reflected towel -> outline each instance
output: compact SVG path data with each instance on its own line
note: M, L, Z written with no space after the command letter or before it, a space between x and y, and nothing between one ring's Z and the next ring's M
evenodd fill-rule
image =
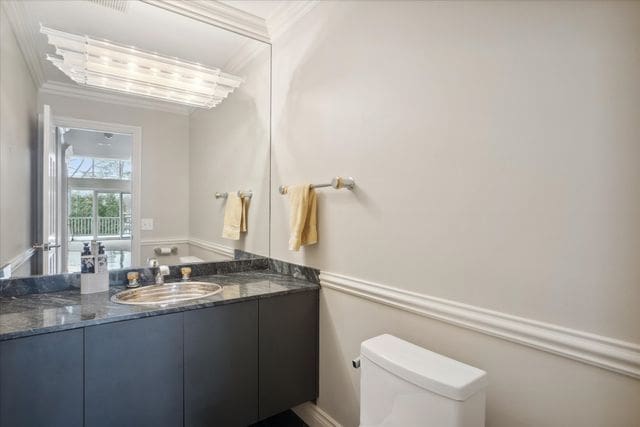
M240 232L246 232L247 230L246 220L247 210L247 203L244 198L239 197L236 192L229 192L226 201L224 216L224 220L222 236L224 238L235 240L239 240L240 236Z
M298 251L301 245L311 245L317 243L317 198L315 190L310 188L310 184L305 184L288 187L287 192L290 203L290 227L289 250Z

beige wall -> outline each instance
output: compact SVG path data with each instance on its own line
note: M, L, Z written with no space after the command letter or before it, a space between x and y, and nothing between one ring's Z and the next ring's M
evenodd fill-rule
M270 84L270 47L260 42L254 42L260 45L258 54L248 65L233 73L243 77L246 81L215 109L194 111L190 117L190 237L266 256L269 251L269 200ZM221 238L226 201L213 197L216 192L230 192L240 190L251 190L253 194L248 211L247 233L242 233L240 240L236 241Z
M0 267L29 249L33 243L31 219L33 191L35 182L32 159L36 149L37 139L37 92L4 10L0 6L0 91L1 95L0 100ZM25 263L19 272L13 271L14 275L30 274L30 263Z
M321 300L320 372L320 395L318 405L344 426L359 426L359 371L351 368L351 360L358 355L360 341L384 333L390 333L434 351L488 371L487 409L486 426L491 427L636 427L640 420L640 382L635 379L554 355L446 324L328 289L323 289Z
M272 257L412 291L633 342L640 343L640 185L640 3L530 2L322 2L273 45ZM361 340L388 331L489 371L488 426L588 426L640 424L640 382L618 374L402 312L331 290L322 290L320 407L346 426L358 425L358 374L348 368ZM335 175L353 175L358 183L357 191L319 190L319 244L295 254L287 251L288 207L276 187L282 183L325 182Z
M188 235L189 207L189 117L185 115L105 103L90 100L40 93L39 104L49 104L52 109L52 115L57 116L113 123L142 127L141 204L141 218L154 218L154 231L141 231L141 240L185 239ZM141 262L146 258L141 255Z

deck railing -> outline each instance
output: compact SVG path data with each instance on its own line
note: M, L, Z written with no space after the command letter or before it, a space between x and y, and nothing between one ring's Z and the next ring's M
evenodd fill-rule
M69 235L74 236L93 236L93 217L69 217L68 220L68 231Z
M131 215L126 215L122 217L98 217L98 221L97 233L94 234L94 222L92 217L72 217L68 218L68 232L70 236L85 236L108 237L123 237L130 236L131 230Z

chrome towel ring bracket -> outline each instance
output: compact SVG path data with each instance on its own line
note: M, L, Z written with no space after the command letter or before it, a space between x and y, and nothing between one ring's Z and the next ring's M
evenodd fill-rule
M355 179L352 177L339 177L339 176L332 179L331 183L315 184L311 184L309 188L316 188L331 187L335 189L344 189L353 190L355 187ZM287 193L287 186L281 185L279 188L279 192L283 195Z

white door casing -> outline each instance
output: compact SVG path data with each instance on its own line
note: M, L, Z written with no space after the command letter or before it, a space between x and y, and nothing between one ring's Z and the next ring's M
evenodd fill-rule
M60 219L59 188L58 178L60 165L58 163L58 145L56 141L55 127L53 125L50 105L44 105L43 112L41 116L41 146L39 152L41 159L41 196L42 208L40 221L41 225L41 241L34 244L34 248L42 250L41 269L42 274L56 274L61 272L59 249L60 245L59 226Z

